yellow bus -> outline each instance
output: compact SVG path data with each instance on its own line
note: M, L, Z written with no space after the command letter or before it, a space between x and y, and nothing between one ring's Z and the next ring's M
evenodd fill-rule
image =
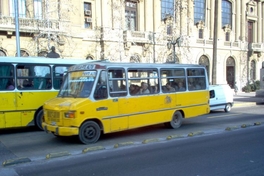
M85 144L94 143L99 139L101 134L109 133L132 129L162 123L172 128L180 128L183 118L189 118L209 113L209 90L208 79L205 68L199 65L171 64L154 64L132 63L96 63L90 63L80 64L70 67L67 72L63 83L57 97L56 97L44 103L44 119L42 126L46 132L52 133L56 136L78 136L80 141Z
M64 72L72 65L87 62L87 60L73 59L55 59L36 57L0 57L0 129L18 127L30 126L34 125L40 129L42 129L43 114L42 107L45 101L54 97L57 95L61 85Z

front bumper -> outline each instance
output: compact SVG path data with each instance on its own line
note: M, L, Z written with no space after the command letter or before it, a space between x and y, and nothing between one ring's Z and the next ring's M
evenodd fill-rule
M53 133L58 136L71 136L78 135L79 133L79 128L77 127L61 127L50 125L44 122L43 121L42 126L45 132L46 131L48 133Z

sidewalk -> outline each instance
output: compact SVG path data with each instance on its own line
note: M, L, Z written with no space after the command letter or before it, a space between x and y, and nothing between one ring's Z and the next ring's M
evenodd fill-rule
M263 104L264 106L264 97L258 97L254 96L257 94L254 92L247 93L243 92L240 92L235 95L234 93L234 107L240 106L255 105L259 105Z

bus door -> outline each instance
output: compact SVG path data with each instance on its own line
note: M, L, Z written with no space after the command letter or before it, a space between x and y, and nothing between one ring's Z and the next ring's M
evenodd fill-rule
M127 98L125 98L127 94L126 78L125 74L125 70L122 68L112 68L108 70L108 76L109 94L109 98L110 102L109 102L114 110L115 111L113 111L115 115L111 118L111 131L119 131L123 130L128 129L128 115L123 113L122 109L124 104L126 104Z
M17 109L16 104L17 100L16 99L16 95L14 77L14 66L10 64L1 64L0 67L0 116L0 128L12 127L16 126L20 126L21 122L20 118L17 113L16 111Z
M55 96L56 92L51 93L50 91L43 91L48 89L47 86L47 80L46 75L50 75L51 71L49 66L38 65L28 64L18 64L16 68L17 80L17 87L18 91L16 93L16 97L17 103L16 101L17 111L20 113L21 123L22 126L34 125L34 115L36 110L42 106L45 101Z

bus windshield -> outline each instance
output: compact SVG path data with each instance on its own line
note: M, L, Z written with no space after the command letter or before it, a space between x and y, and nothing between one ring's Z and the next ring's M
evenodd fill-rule
M58 95L58 97L67 97L82 98L89 97L92 90L93 85L95 81L97 71L77 71L75 72L70 72L66 75L65 76L65 80L63 81L61 89Z

